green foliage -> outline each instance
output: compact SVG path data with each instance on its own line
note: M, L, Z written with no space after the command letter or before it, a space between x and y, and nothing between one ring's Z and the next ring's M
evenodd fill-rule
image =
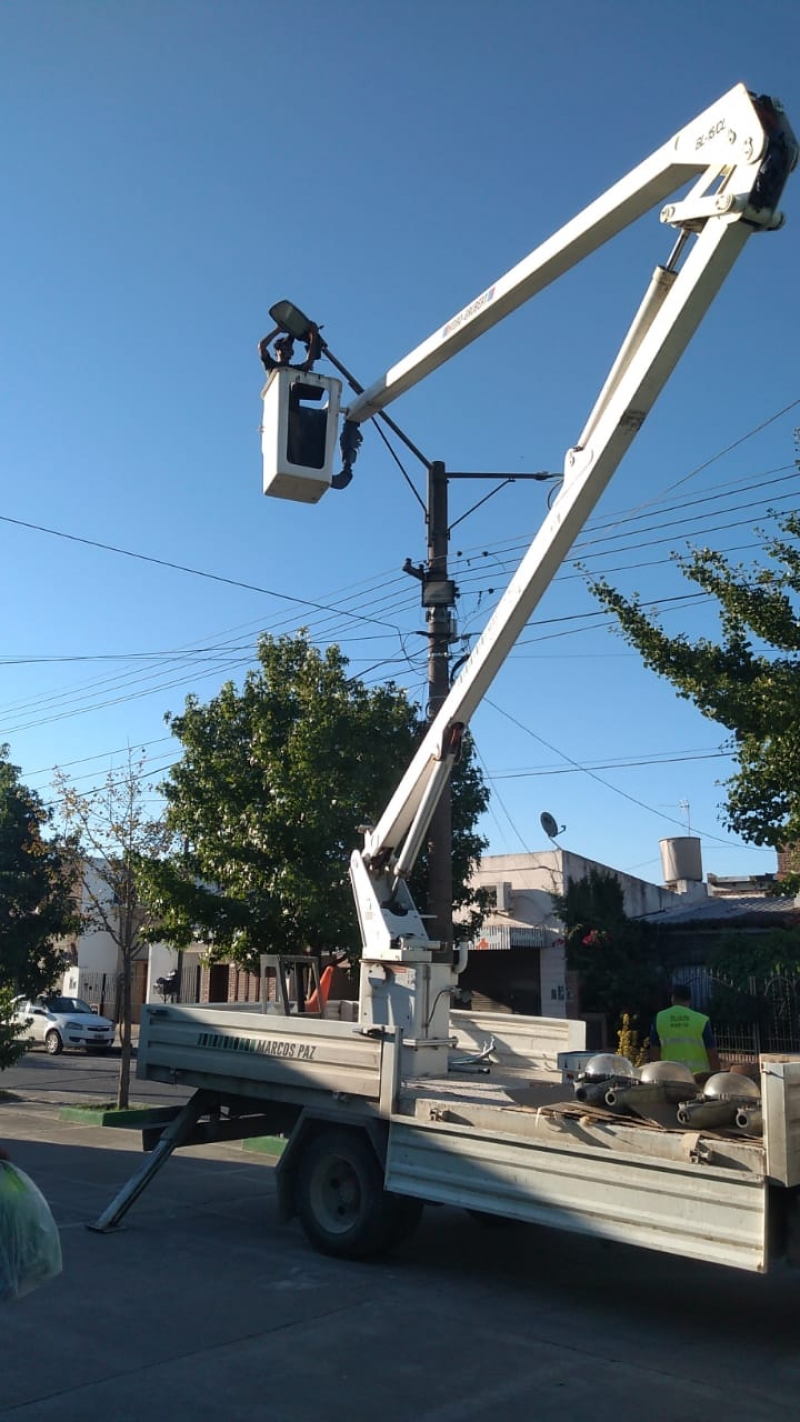
M775 975L800 973L800 929L776 929L767 933L726 933L715 950L709 964L713 972L729 979L734 985L744 985L752 978L758 987Z
M625 913L622 887L614 874L594 869L579 880L569 881L564 896L552 895L554 912L563 923L568 968L580 974L581 1007L585 1012L604 1012L615 1026L626 1013L632 1021L640 1019L648 1022L653 1012L662 1005L667 979L655 956L653 933L649 926L628 918Z
M458 938L476 938L491 904L491 891L486 888L474 888L471 883L473 872L488 844L488 840L477 832L476 824L489 804L489 790L475 761L471 737L468 732L463 738L461 759L454 768L451 778L452 845L451 854L453 902L453 917L458 923ZM411 877L411 887L415 902L423 914L428 908L427 880L429 858L423 851ZM398 779L407 766L404 762L397 770Z
M792 514L779 519L780 535L765 541L766 566L731 565L721 554L704 548L676 561L687 578L717 600L722 636L719 644L704 638L693 641L684 635L668 636L635 596L627 599L602 580L591 582L591 590L618 621L623 637L638 650L647 666L671 681L679 696L694 702L703 714L731 731L730 747L739 767L726 785L725 822L730 829L752 843L780 848L800 843L800 619L800 516ZM783 892L794 894L800 886L800 873L784 883Z
M11 1021L13 1010L13 1000L15 995L10 988L0 986L0 1071L12 1066L21 1058L27 1048L21 1039L26 1029L22 1023L15 1023Z
M63 938L76 930L79 923L72 889L74 881L74 855L69 841L54 834L44 837L51 819L37 794L20 783L19 769L9 763L7 747L0 747L0 989L31 997L51 987L64 964Z
M350 854L361 842L359 827L378 818L412 756L420 734L417 710L393 684L372 689L347 674L347 660L336 646L320 652L303 635L261 639L258 667L249 672L240 691L230 682L207 705L188 697L183 715L167 718L184 751L162 788L168 802L168 824L182 844L181 852L149 869L150 894L165 937L180 948L199 938L209 946L211 956L256 966L260 952L357 951L359 942L348 872ZM469 871L485 844L473 828L489 797L468 750L453 782L455 904L470 908Z

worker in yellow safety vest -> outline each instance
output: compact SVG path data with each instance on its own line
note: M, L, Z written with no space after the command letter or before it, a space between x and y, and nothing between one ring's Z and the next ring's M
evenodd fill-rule
M683 1063L695 1074L720 1071L720 1060L709 1018L691 1007L691 992L684 984L676 984L672 989L671 1006L658 1013L652 1023L650 1035L650 1061L669 1060Z

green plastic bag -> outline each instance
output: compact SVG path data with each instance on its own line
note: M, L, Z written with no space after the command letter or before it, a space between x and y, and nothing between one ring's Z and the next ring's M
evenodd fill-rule
M46 1200L34 1182L21 1170L8 1161L0 1160L0 1301L20 1298L62 1271L62 1258L59 1231Z

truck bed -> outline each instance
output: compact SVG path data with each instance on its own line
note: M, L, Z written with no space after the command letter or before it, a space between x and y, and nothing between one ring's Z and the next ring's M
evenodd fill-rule
M228 1006L148 1008L142 1023L137 1074L264 1102L286 1103L350 1125L371 1117L388 1127L384 1186L394 1193L569 1230L757 1271L768 1267L776 1188L800 1185L800 1058L762 1058L763 1138L748 1138L735 1131L686 1130L667 1108L640 1120L578 1103L554 1066L558 1051L575 1049L574 1024L544 1019L453 1013L460 1059L493 1040L491 1068L404 1079L399 1036L366 1033L351 1021L273 1015Z

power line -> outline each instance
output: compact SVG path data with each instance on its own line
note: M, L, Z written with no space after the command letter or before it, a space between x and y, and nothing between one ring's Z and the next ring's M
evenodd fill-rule
M569 765L582 772L616 794L661 819L685 829L683 822L660 811L604 780L594 771L581 764L534 732L513 716L488 698L486 698L486 703L528 735L565 760ZM700 830L701 837L725 844L729 842L709 832Z
M639 522L654 511L667 512L672 508L679 509L715 502L728 495L737 492L748 494L772 485L795 481L799 478L797 466L793 464L780 466L745 476L741 479L712 486L711 492L693 500L680 499L670 503L660 496L631 510L590 520L584 530L584 535L598 533L606 529L614 529L624 523ZM516 540L510 543L503 539L499 544L477 545L473 549L459 550L453 565L456 569L460 562L470 563L475 558L488 555L497 556L498 551L517 558L529 545L529 540ZM577 551L586 544L579 539L574 546ZM780 474L790 470L779 478L767 478L768 475Z
M721 450L703 462L668 488L665 492L671 492L692 479L716 462L755 436L800 405L800 397L798 397Z
M125 746L64 762L58 768L63 770L78 765L120 754L127 754L129 750L143 750L155 744L161 744L172 739L172 736L167 735L142 742L136 741L134 746ZM53 767L49 766L38 770L27 772L26 780L37 775L52 774Z
M411 596L398 600L393 589L404 583L403 575L397 575L386 582L386 574L380 583L373 577L350 585L351 591L336 602L320 603L292 596L201 570L136 552L113 545L52 529L37 524L0 515L2 521L101 549L146 562L256 591L300 607L311 609L318 614L314 635L319 639L324 635L336 637L344 618L367 622L386 628L403 641L403 634L397 622L384 621L374 616L366 616L352 606L353 601L364 606L364 599L369 598L373 613L388 605L395 616L417 609L417 599ZM154 664L170 661L170 653L138 654L125 654L130 661L150 662L151 682L155 679L155 684L139 689L134 692L86 705L89 689L106 686L110 692L115 683L120 690L125 683L134 684L143 680L142 676L127 672L124 678L107 678L95 683L84 684L78 706L70 711L64 709L56 719L63 719L69 715L87 714L91 710L100 709L170 690L197 678L197 659L202 653L202 648L192 650L186 649L176 654L174 668L169 680L164 680L160 673L167 670ZM248 663L249 658L243 656L248 649L241 645L236 648L222 646L217 649L206 649L210 658L213 652L216 659L209 664L209 670L200 675L200 680L219 672L234 672ZM671 486L666 493L676 488L780 418L800 403L797 399L779 411L702 464ZM720 500L728 490L739 488L745 481L740 480L714 487L719 491L691 501L696 506ZM552 635L561 637L586 630L598 630L602 627L612 625L609 619L603 619L591 627L563 629L555 634L525 640L527 644L552 639ZM624 521L640 521L644 515L640 512L633 511L621 518L607 522L590 523L587 530L600 532L604 527L615 527ZM368 675L373 671L389 665L402 665L404 660L386 657L371 664L362 675ZM29 706L41 711L43 703L41 696L30 702L16 703L17 714ZM625 569L657 565L670 560L649 560L645 562L623 565ZM63 691L48 700L64 705L69 696L69 691ZM665 503L664 494L646 504L639 505L639 510ZM780 474L793 466L781 466L762 472L769 475ZM745 491L758 487L753 480L761 476L747 476ZM34 720L27 725L12 727L14 732L44 723ZM184 676L175 676L178 666L193 667ZM600 551L586 554L593 559L599 559L613 550L607 549L605 555ZM404 648L403 655L410 669L414 666ZM291 614L283 618L283 626L290 624ZM560 578L574 578L577 574L563 573ZM379 586L383 595L376 599L375 592ZM5 665L12 665L16 659L6 658ZM499 563L500 569L505 576L509 570ZM589 543L603 542L603 538L594 538ZM577 614L578 617L590 618L593 614ZM781 483L784 479L771 479L770 483ZM83 654L80 660L90 660L89 654ZM109 660L117 659L114 654L106 654ZM685 501L680 501L677 507L687 507ZM103 654L96 654L90 659L97 660ZM234 651L243 654L234 660ZM516 545L512 545L505 550L510 553ZM736 523L720 527L737 527ZM622 571L620 567L606 571ZM465 575L464 581L469 582L469 575ZM272 626L281 626L280 620ZM563 622L574 621L566 617ZM738 506L730 506L726 512ZM651 527L666 526L656 524ZM661 542L669 542L668 537Z
M687 541L694 537L726 529L752 525L755 519L779 518L781 513L773 506L785 502L796 503L797 492L793 490L784 495L774 495L764 512L757 512L751 500L748 504L732 505L717 511L718 515L736 512L748 512L745 519L712 524L705 522L698 524L694 517L668 524L659 523L637 530L637 534L645 535L666 528L674 530L662 538L647 538L646 542L627 542L624 552L635 551L640 548L683 540ZM613 546L590 551L594 543L604 544L630 535L623 533L577 543L574 547L575 556L564 560L564 566L580 569L587 560L619 555L624 551ZM498 573L507 577L517 566L519 553L527 549L527 545L512 545L501 553L509 560L502 563L499 552L491 555L497 559ZM486 577L485 567L459 574L459 586ZM576 575L560 572L552 581L556 583ZM682 532L677 531L682 523L691 523L692 527Z
M663 765L678 763L682 764L715 759L730 759L730 754L722 750L711 752L681 754L638 759L630 758L608 762L596 762L549 767L527 770L514 770L494 772L493 779L504 779L515 780L556 775L583 773L590 768L598 770L639 768L644 766Z
M495 788L493 779L488 770L484 760L473 738L476 755L487 781L492 785L492 794L489 800L488 810L502 834L503 830L500 822L494 810L493 801L496 799L512 830L522 846L524 852L530 852L527 842L518 828L499 792Z
M87 546L96 548L150 564L272 597L278 600L321 611L330 612L335 610L324 604L232 578L124 548L0 514L0 521ZM360 620L386 626L390 625L377 619L351 612L351 616Z

